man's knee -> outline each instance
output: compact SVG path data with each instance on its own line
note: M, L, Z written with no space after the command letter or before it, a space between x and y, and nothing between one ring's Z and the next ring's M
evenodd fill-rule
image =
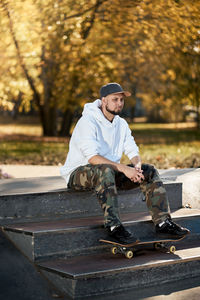
M109 164L102 164L98 165L98 167L99 171L101 175L101 176L106 177L104 176L108 177L111 176L111 177L115 176L115 172L113 166Z
M150 182L151 182L153 178L154 178L157 173L157 172L156 168L152 165L148 164L142 164L143 176L144 174L145 181Z
M107 190L107 188L112 187L115 189L115 172L112 166L108 164L100 164L102 165L98 165L98 170L96 174L97 176L96 180L97 186L98 187L96 187L99 192L100 189L102 193L103 190Z

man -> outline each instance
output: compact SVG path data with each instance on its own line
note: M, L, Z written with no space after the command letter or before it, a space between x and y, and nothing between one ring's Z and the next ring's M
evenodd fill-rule
M69 152L65 163L61 170L61 175L65 178L68 188L76 190L95 190L99 201L104 213L104 224L109 236L119 242L124 243L138 242L138 239L123 226L120 220L118 206L117 189L126 189L140 187L145 196L147 205L158 234L164 234L176 236L182 236L190 232L189 230L181 227L172 221L165 189L157 171L153 166L141 163L141 159L139 155L139 150L135 142L127 123L123 118L119 117L124 105L124 98L131 95L128 91L124 91L120 85L116 83L109 83L101 87L100 92L100 98L92 103L85 104L82 116L79 120L73 132L69 146ZM131 161L131 165L120 164L120 160L124 152Z

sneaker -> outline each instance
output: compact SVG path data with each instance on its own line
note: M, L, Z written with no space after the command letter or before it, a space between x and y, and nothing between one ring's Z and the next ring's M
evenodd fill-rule
M129 244L134 243L136 244L140 241L137 238L132 235L129 231L125 229L123 225L118 225L120 226L116 226L111 232L111 230L109 227L107 230L108 234L114 241L125 244Z
M170 217L163 222L164 223L158 224L156 226L156 233L163 234L167 234L169 235L181 237L190 233L190 231L186 228L184 228L172 221Z

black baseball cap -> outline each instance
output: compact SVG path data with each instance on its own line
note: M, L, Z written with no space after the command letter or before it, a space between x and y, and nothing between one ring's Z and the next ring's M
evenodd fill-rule
M101 97L106 97L107 95L112 94L123 93L126 97L131 96L131 93L127 91L124 91L121 86L120 84L116 83L109 83L105 85L100 88L100 97L103 98Z

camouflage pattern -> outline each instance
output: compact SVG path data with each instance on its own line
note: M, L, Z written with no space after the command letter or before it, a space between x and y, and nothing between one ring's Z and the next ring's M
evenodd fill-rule
M97 197L102 208L104 213L104 219L105 227L113 226L121 224L119 217L118 201L117 196L117 191L115 181L115 172L113 168L109 165L105 164L97 165L93 165L89 164L87 165L78 167L71 175L69 180L68 187L80 191L86 190L90 190L94 189L96 191Z
M145 196L147 206L150 213L152 217L152 222L153 220L154 224L158 224L161 222L166 220L166 218L170 217L170 211L169 204L165 188L157 170L152 165L144 164L143 163L142 168L145 179L140 185L141 190Z
M89 164L87 165L78 167L71 175L69 180L68 187L78 191L83 190L95 190L100 204L103 210L105 227L120 225L121 223L119 216L118 200L117 195L117 189L132 189L139 186L144 194L146 199L147 206L152 217L153 222L156 224L166 219L170 215L169 206L165 189L157 171L152 165L142 164L142 168L145 179L141 184L132 182L122 173L115 171L111 165L107 164L93 165Z

